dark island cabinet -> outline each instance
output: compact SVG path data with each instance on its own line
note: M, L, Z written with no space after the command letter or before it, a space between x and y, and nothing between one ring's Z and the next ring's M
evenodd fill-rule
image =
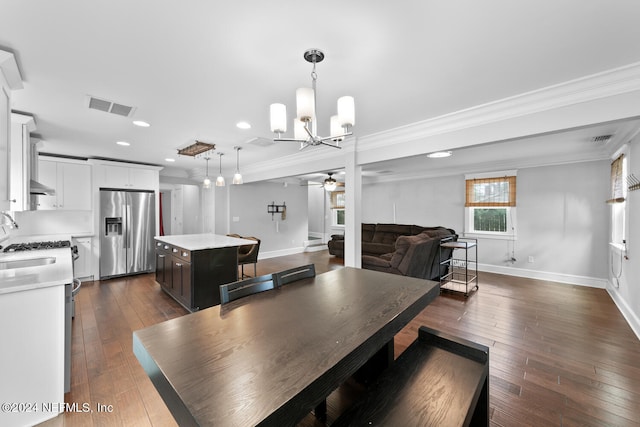
M165 292L190 311L195 311L220 304L219 286L228 283L238 280L237 270L237 247L228 247L196 250L192 251L156 240L156 280Z

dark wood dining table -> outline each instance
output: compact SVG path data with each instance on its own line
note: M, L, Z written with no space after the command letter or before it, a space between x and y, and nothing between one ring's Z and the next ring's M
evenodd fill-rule
M439 294L438 282L349 267L345 267L298 281L276 289L245 297L222 306L216 306L133 332L133 348L135 354L179 425L222 426L280 426L295 425L374 356L394 342L392 338Z

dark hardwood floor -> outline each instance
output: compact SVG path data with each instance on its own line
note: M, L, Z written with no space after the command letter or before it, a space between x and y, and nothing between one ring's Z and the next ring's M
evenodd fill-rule
M492 426L640 426L640 343L605 290L485 273L480 274L480 290L467 299L453 294L442 294L396 336L395 344L396 356L414 340L420 325L426 325L490 346L490 413ZM75 413L68 412L42 425L54 426L175 426L175 422L132 352L132 331L185 314L186 310L161 291L151 274L84 284L77 298L77 311L73 326L72 391L65 395L65 402L112 405L112 412ZM312 262L318 273L342 267L341 261L322 251L262 260L258 263L258 275L265 274ZM328 417L330 423L361 391L357 384L347 383L328 398ZM301 422L302 426L322 426L311 414Z

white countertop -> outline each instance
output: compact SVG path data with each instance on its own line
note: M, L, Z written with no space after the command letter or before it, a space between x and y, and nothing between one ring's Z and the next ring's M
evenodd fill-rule
M8 261L52 257L56 259L54 263L45 265L29 267L17 268L0 270L0 295L3 294L66 284L72 283L73 279L73 271L72 256L70 248L61 248L59 249L51 249L32 251L25 251L5 253L0 253L0 261Z
M218 235L208 233L210 234L171 235L165 236L157 236L154 238L158 241L179 247L191 251L209 249L228 247L235 247L245 245L252 245L258 243L253 240L235 238L223 235Z

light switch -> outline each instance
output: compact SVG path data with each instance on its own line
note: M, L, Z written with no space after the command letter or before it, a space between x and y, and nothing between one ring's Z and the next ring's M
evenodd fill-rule
M238 216L234 216L233 218L232 216L232 221L235 222L239 222L240 218Z

